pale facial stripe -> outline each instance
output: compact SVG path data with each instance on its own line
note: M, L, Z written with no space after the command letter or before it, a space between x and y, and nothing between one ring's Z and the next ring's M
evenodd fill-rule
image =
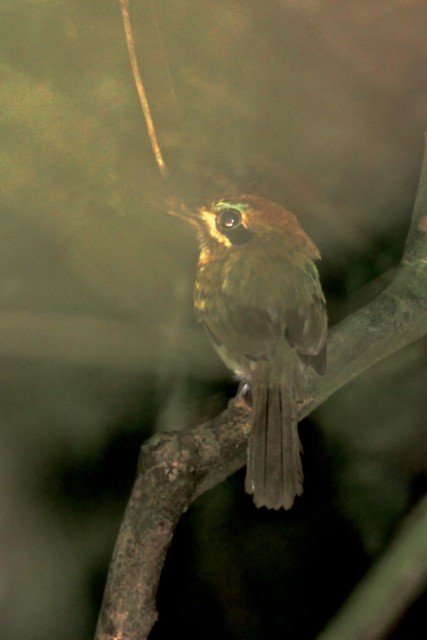
M216 226L216 215L206 210L202 210L200 213L200 217L205 221L210 233L211 237L220 243L227 247L231 247L233 245L230 241L226 236L219 232Z

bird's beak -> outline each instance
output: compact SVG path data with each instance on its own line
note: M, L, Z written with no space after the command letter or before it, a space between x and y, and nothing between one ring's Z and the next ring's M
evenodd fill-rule
M182 201L179 202L175 201L168 201L168 214L178 218L194 226L199 227L201 219L201 214L204 209L190 209L184 205Z

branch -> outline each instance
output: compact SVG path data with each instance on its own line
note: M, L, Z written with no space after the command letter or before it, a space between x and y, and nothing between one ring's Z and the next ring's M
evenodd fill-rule
M167 170L158 141L149 105L136 56L135 47L130 18L129 13L129 0L120 0L121 10L128 51L132 72L139 99L145 120L150 141L157 165L162 176L167 178Z
M141 640L147 637L156 619L155 596L162 566L176 525L181 515L196 497L244 465L247 435L250 429L251 417L249 410L232 401L228 409L212 421L184 433L156 435L142 447L136 481L123 520L113 556L98 624L95 640ZM322 403L335 391L382 359L411 343L427 333L427 226L423 222L427 208L427 161L425 159L406 249L395 279L375 300L358 311L331 330L328 341L328 370L323 378L312 376L306 384L306 399L300 409L300 420Z
M181 515L197 496L224 479L231 473L242 466L245 454L250 414L247 409L233 406L215 419L199 427L183 433L158 435L154 436L142 447L138 465L136 480L123 519L111 563L111 567L95 638L99 640L117 640L121 639L140 640L147 637L157 618L155 599L160 574L175 527Z
M419 260L425 266L427 258L427 154L426 150L427 146L427 132L425 135L425 148L419 183L410 227L407 239L403 260L410 262Z
M412 602L421 594L427 583L427 497L425 497L405 522L399 533L382 557L356 588L338 614L316 640L379 640L387 635Z

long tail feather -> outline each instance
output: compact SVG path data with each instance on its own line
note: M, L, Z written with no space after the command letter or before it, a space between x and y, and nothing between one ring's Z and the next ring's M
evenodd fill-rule
M255 383L252 388L254 407L254 423L249 437L248 450L248 459L245 486L247 492L252 494L257 507L263 506L274 509L291 508L296 496L302 493L303 474L301 460L301 447L298 434L296 414L296 401L292 389L285 385Z

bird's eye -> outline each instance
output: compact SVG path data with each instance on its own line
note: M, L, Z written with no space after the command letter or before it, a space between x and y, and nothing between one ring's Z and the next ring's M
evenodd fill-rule
M238 209L230 208L225 209L221 210L216 219L216 225L218 230L222 233L226 233L240 226L242 219L241 213Z
M240 210L231 206L226 206L218 211L216 218L216 227L219 232L228 239L231 245L242 245L252 240L253 234L244 224L242 218L242 214Z

